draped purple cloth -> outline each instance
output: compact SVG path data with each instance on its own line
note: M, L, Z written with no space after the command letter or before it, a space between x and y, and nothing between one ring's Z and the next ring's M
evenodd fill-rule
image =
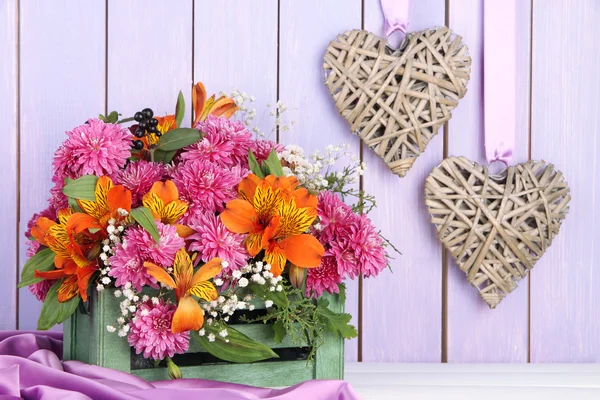
M359 398L348 383L341 381L309 381L284 389L266 389L198 379L184 379L172 381L160 381L150 382L126 373L73 361L62 362L62 332L53 332L0 331L0 399L72 400L87 399L176 399L180 400L199 398L204 400L263 399L292 400L351 400Z

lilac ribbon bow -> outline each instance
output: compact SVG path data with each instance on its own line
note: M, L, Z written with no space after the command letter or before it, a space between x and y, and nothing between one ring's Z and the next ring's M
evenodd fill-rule
M399 31L403 34L400 43L403 41L408 29L409 0L380 0L382 9L384 16L384 33L387 38L395 32Z
M485 146L487 162L501 161L508 166L511 162L515 149L516 123L516 0L506 0L502 1L484 1L484 124Z

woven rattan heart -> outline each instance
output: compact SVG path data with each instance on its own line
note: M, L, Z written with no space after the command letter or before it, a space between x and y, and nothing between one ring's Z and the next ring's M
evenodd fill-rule
M501 177L490 177L486 167L475 164L464 158L451 157L444 160L440 166L435 168L426 180L425 191L425 201L432 220L438 232L438 237L449 251L459 267L466 275L469 282L478 289L483 298L492 309L509 293L517 287L517 281L526 276L550 245L567 213L570 199L569 188L561 172L555 170L552 164L531 161L508 168Z
M327 76L326 84L336 103L337 109L350 125L352 132L358 134L367 145L381 157L396 175L405 176L417 157L421 154L442 125L451 118L451 112L466 93L466 86L469 79L471 60L461 38L446 27L408 34L408 46L403 50L394 50L387 46L387 41L367 31L355 30L338 36L336 40L331 42L324 59L324 68Z

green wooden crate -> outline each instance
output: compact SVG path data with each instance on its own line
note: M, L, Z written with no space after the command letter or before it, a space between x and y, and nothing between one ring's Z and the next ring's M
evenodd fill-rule
M64 324L64 360L77 360L87 363L131 373L147 380L160 380L169 379L167 367L145 368L132 368L132 359L136 358L128 344L126 339L106 330L106 325L114 325L120 314L119 299L114 296L114 289L101 292L94 292L90 299L90 313L85 314L78 310ZM220 362L211 362L190 366L180 366L184 378L200 378L265 387L286 386L312 379L343 379L344 355L344 340L338 335L325 333L325 343L317 350L315 363L309 363L305 360L277 361L265 361L247 364L239 364ZM273 338L273 329L271 324L239 324L231 326L248 336L261 342L273 349L299 348L291 342L288 334L282 343L274 343ZM328 296L331 311L342 312L344 307L337 296ZM199 343L191 338L188 353L206 353Z

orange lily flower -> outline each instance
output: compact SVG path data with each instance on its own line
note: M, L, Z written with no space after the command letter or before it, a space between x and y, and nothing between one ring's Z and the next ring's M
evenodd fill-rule
M195 118L193 124L194 127L198 121L202 121L206 119L208 115L221 116L228 118L230 118L239 108L233 99L223 96L216 99L214 93L207 101L206 96L206 90L204 86L200 81L193 87L192 96L192 100Z
M103 236L102 231L92 234L88 229L101 229L98 221L92 216L82 213L74 213L69 209L65 209L58 212L58 223L44 217L40 217L31 231L33 237L41 244L50 248L55 254L54 262L57 269L52 271L35 271L35 277L46 279L64 279L57 294L59 302L67 301L79 293L83 300L87 301L87 287L91 276L97 269L96 261L90 261L89 257L94 258L97 246Z
M233 232L248 235L245 242L249 254L254 258L261 250L265 251L264 260L271 265L274 276L279 276L283 271L288 260L296 266L303 268L311 268L319 266L325 249L315 237L305 233L317 217L317 199L304 188L298 188L298 183L295 177L277 177L270 175L261 180L256 175L250 175L239 184L238 191L243 198L229 201L220 216L226 227Z
M107 176L100 176L96 184L95 193L95 201L81 200L76 200L84 212L95 218L104 229L108 224L108 220L112 218L120 220L126 217L119 213L119 209L129 212L131 211L132 196L130 191L121 185L114 186L112 179Z
M179 199L179 194L176 186L172 181L168 180L164 182L155 182L149 192L145 194L142 201L144 206L151 211L155 219L167 224L176 225L178 234L184 238L195 232L187 226L176 223L187 210L189 206L184 201Z
M165 285L175 288L176 297L178 304L177 309L173 317L172 326L172 333L178 333L193 330L199 330L202 326L204 322L204 313L198 302L191 297L192 295L207 301L211 301L217 299L218 295L217 288L208 280L220 273L222 260L218 258L214 258L201 267L195 274L193 271L192 261L186 250L183 248L177 252L174 263L173 270L173 278L164 268L149 262L143 263L149 274Z

